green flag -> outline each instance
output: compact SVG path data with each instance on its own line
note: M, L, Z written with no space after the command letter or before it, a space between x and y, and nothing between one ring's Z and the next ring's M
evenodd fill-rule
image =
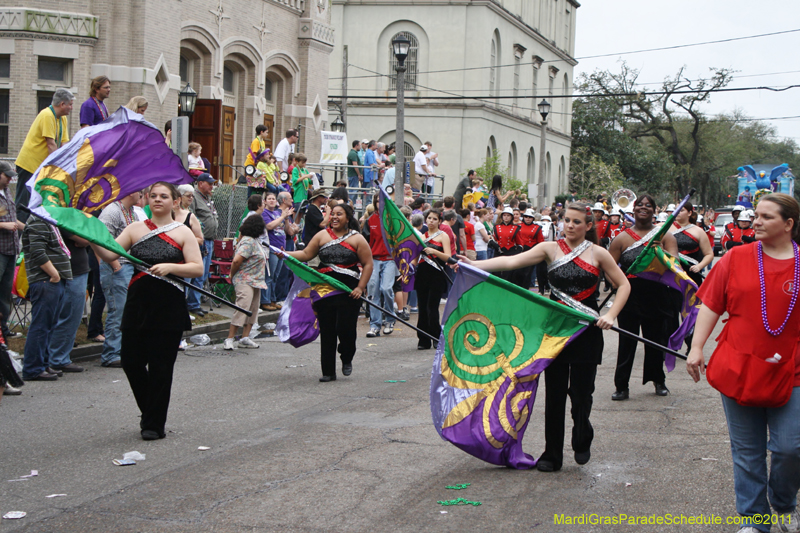
M327 284L348 294L353 291L340 281L327 275L317 271L289 255L284 253L284 264L290 268L295 275L310 285ZM280 249L271 246L272 253L283 253Z

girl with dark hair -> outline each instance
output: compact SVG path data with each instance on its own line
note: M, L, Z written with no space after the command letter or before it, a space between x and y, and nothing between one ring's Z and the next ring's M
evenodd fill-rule
M488 271L509 271L544 262L548 263L548 279L551 286L551 299L597 317L596 327L589 327L567 346L562 351L545 370L545 451L537 462L537 469L546 472L559 471L563 465L564 423L567 395L571 398L573 419L572 446L576 463L581 464L588 462L591 455L590 448L594 433L589 418L593 401L594 384L597 368L601 361L604 342L601 329L609 329L625 304L630 292L630 286L624 274L606 249L597 245L592 213L588 205L572 202L567 209L564 218L564 239L540 243L524 253L474 262L458 257L463 261ZM611 309L600 317L596 294L601 271L619 288Z
M486 207L492 211L494 211L504 204L514 193L514 191L508 191L504 194L502 194L502 176L496 175L492 178L492 182L487 201Z
M239 311L235 311L229 328L229 333L224 343L224 350L232 350L236 348L237 344L234 339L239 327L243 328L241 340L237 343L239 348L255 349L260 346L249 337L253 325L257 319L261 296L261 290L266 290L266 265L268 260L267 255L260 241L264 237L266 226L259 212L253 216L247 216L242 223L239 230L239 237L231 267L230 274L236 295L236 305L241 308L250 310L253 314L249 317ZM257 207L261 207L261 196L255 195L249 198L259 200Z
M319 321L322 376L320 382L336 381L336 361L337 343L342 365L342 375L349 376L352 371L352 361L356 351L357 323L360 306L360 298L364 292L373 270L372 254L368 243L360 233L360 229L352 208L346 204L339 204L331 209L329 226L323 231L317 232L302 251L284 252L301 261L306 262L318 256L320 260L318 270L340 281L352 289L351 294L339 294L323 298L314 303L314 310Z
M800 313L795 307L800 286L800 253L797 242L800 206L792 196L773 192L761 198L755 210L755 231L757 242L732 248L715 264L697 295L703 303L696 321L693 343L687 362L687 371L696 383L706 371L703 347L721 315L727 312L729 317L708 365L707 376L709 384L720 392L730 438L737 512L743 517L741 533L770 532L770 521L761 518L772 517L780 532L798 531L800 516L796 498L800 485L800 347L798 340ZM767 463L768 448L770 452L769 471Z
M441 333L441 327L439 313L439 307L442 294L446 290L448 283L444 270L446 261L450 258L453 252L449 236L440 228L444 223L443 215L441 209L430 209L426 214L426 222L428 229L423 238L426 246L420 255L415 280L415 289L417 294L418 308L418 328L423 331L438 339ZM430 338L418 333L418 350L430 349L432 345Z
M665 324L673 324L675 307L672 303L671 289L655 281L641 279L633 275L628 275L631 287L631 295L619 316L619 327L637 335L641 332L645 338L663 345L667 344L667 333ZM650 194L642 194L633 204L634 222L632 228L627 228L612 241L608 251L625 273L633 263L659 229L653 225L653 218L657 204ZM638 341L620 334L618 346L618 357L615 378L616 391L612 396L612 400L627 400L629 396L629 382ZM670 393L665 384L664 361L664 354L657 349L646 345L645 352L643 383L654 382L656 395L665 396ZM661 243L662 248L675 257L679 256L675 236L666 232Z
M696 222L696 213L692 204L688 203L675 215L674 227L669 230L675 238L680 255L682 265L688 274L699 287L703 281L702 270L712 263L714 255L706 233L690 220L694 217Z
M170 274L186 278L196 278L202 275L203 265L199 245L192 231L184 223L173 219L173 211L180 200L178 192L174 185L159 181L150 188L149 203L152 214L151 219L130 224L115 240L133 256L153 266L148 270L138 267L130 283L121 323L122 340L121 349L121 362L142 415L140 425L142 439L149 440L164 438L174 365L183 331L192 330L183 287L165 277ZM117 260L119 255L92 244L95 254L105 262Z

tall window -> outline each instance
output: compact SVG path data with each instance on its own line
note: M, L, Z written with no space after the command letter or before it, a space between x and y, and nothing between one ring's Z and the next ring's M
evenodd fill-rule
M223 72L223 90L228 93L234 93L234 74L233 70L227 67L224 67Z
M393 36L389 44L390 72L392 74L396 72L397 61L394 55L392 44L394 40L401 36L407 38L410 42L408 55L404 63L406 67L405 78L405 88L416 88L417 82L419 47L419 41L411 32L402 31ZM390 76L390 90L396 90L396 77Z
M515 108L518 107L518 99L520 79L520 72L521 58L515 54L514 74L513 85L513 105Z
M264 94L265 98L268 102L272 102L273 100L273 85L272 81L268 78L266 78L265 81L265 85Z
M496 96L497 82L496 75L497 77L497 67L498 47L497 40L493 36L491 44L490 59L489 86L490 95Z
M189 81L189 61L185 57L181 55L179 62L179 71L181 82L185 83Z
M10 55L0 55L0 78L10 78Z
M9 119L9 95L8 91L0 91L0 154L8 154L8 141Z

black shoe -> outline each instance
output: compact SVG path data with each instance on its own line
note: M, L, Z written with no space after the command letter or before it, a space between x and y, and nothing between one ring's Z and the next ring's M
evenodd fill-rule
M71 373L79 373L84 371L84 368L74 364L75 363L70 363L66 365L50 367L50 369L62 372Z
M351 375L352 371L352 363L347 363L349 364L343 364L342 367L342 375L347 376Z
M50 374L56 375L58 377L63 377L63 371L54 369L55 368L49 367L44 371Z
M669 395L669 390L665 385L664 383L656 383L655 386L655 394L658 396L665 396Z
M333 376L323 376L320 378L319 379L320 382L328 382L337 380L335 375Z
M141 435L143 440L154 440L161 439L165 438L165 432L159 432L152 430L147 429L141 431Z
M23 381L55 381L59 378L57 375L48 373L49 372L45 371L40 374L36 376L29 377L23 376Z
M189 309L189 313L200 317L204 317L206 313L200 308L196 308L194 309Z
M590 460L591 456L590 450L583 452L575 452L574 457L577 464L582 465L586 464Z
M560 465L556 465L551 461L539 459L536 466L537 470L543 472L553 472L558 471L562 468Z
M427 350L431 348L431 346L429 345L427 346L422 344L418 344L417 349L420 350Z
M617 401L628 400L629 398L629 391L627 390L617 390L616 392L612 394L612 400Z
M101 363L101 366L109 368L122 368L122 364L120 359L116 359L116 360Z

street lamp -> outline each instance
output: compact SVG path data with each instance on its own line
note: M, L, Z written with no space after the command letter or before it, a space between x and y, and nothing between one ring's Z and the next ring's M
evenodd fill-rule
M541 123L540 144L540 153L539 176L537 187L537 207L542 208L546 198L546 183L545 179L546 163L546 139L547 117L550 112L551 106L544 98L537 106L542 119Z
M403 185L405 180L404 103L404 77L406 68L404 63L408 55L411 44L410 40L401 33L397 38L392 41L392 47L395 58L397 62L395 66L396 74L397 107L396 118L396 138L395 143L396 149L395 153L396 157L395 170L395 189L402 192L399 194L395 194L395 202L401 208L404 204Z
M197 93L193 90L188 82L184 88L179 94L179 106L181 115L189 117L194 113L197 97Z
M345 123L342 121L341 116L337 116L335 120L332 122L330 126L332 131L337 132L344 132L345 130Z

